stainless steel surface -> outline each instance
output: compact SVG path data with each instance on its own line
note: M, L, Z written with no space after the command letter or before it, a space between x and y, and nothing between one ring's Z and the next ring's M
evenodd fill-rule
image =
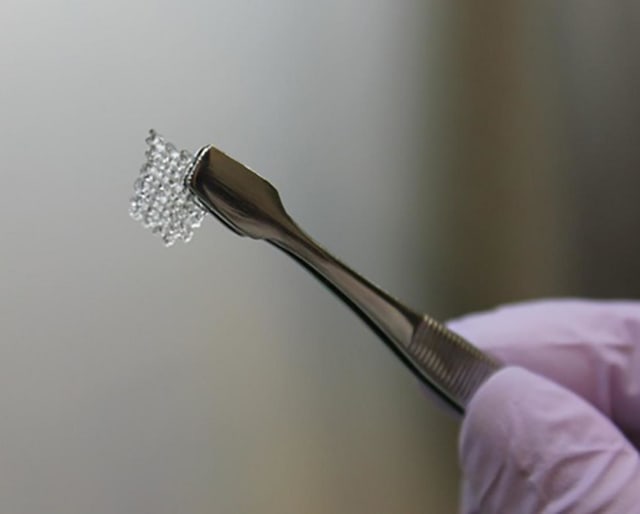
M416 375L462 413L479 386L500 367L499 363L430 317L418 314L361 276L334 257L300 229L286 212L276 189L268 182L246 167L210 145L200 150L186 179L188 186L206 208L239 235L266 240L296 259L322 280L380 335L382 339Z

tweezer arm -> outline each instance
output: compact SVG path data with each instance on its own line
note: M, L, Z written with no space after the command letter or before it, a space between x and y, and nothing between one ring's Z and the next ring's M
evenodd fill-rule
M309 270L335 293L378 334L386 344L420 380L433 389L455 409L463 414L469 401L479 386L500 367L499 363L430 317L418 314L364 278L331 255L289 220L284 229L268 241L287 253Z
M421 318L419 315L345 265L325 250L309 236L296 227L295 232L289 230L285 235L268 240L295 258L306 267L314 271L346 297L356 308L388 338L400 345L407 345L411 340L413 333Z
M186 179L187 185L201 204L205 208L238 234L270 242L301 263L334 292L358 315L374 329L391 350L424 382L462 413L478 387L501 366L498 362L431 318L416 313L371 283L339 261L302 231L285 211L276 188L243 165L213 147L206 147L199 152Z

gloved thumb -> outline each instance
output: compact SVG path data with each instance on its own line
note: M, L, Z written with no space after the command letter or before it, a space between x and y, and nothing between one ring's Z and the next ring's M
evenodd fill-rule
M628 514L640 510L640 459L637 452L616 427L596 409L572 392L548 380L518 367L507 367L489 379L477 392L469 404L460 435L460 455L464 478L462 511L466 513L593 513L600 512Z

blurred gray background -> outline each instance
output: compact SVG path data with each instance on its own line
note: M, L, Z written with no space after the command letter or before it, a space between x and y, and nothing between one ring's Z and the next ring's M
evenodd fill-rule
M276 184L292 217L340 258L414 307L444 318L506 302L551 295L639 296L640 66L638 55L640 9L637 2L440 2L375 0L295 1L30 1L4 0L0 5L0 146L3 161L0 288L0 509L3 514L406 513L457 511L458 475L456 460L457 421L438 408L367 328L309 275L267 245L239 238L210 218L191 243L168 250L127 216L128 198L143 157L145 135L152 126L184 149L214 143Z

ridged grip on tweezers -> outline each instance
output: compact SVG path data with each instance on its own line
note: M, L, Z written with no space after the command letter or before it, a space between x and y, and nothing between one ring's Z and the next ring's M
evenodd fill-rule
M435 388L460 410L464 410L474 394L483 382L487 380L501 365L497 361L468 342L460 336L428 316L424 316L423 320L417 327L411 341L405 348L407 354L419 370L428 370L428 379Z
M500 367L500 363L429 317L418 314L338 260L300 229L284 210L277 191L273 186L243 165L213 147L208 147L200 151L187 178L187 185L203 206L238 234L266 240L292 257L309 270L337 295L376 332L392 351L422 380L459 411L463 412L474 393L483 382Z

